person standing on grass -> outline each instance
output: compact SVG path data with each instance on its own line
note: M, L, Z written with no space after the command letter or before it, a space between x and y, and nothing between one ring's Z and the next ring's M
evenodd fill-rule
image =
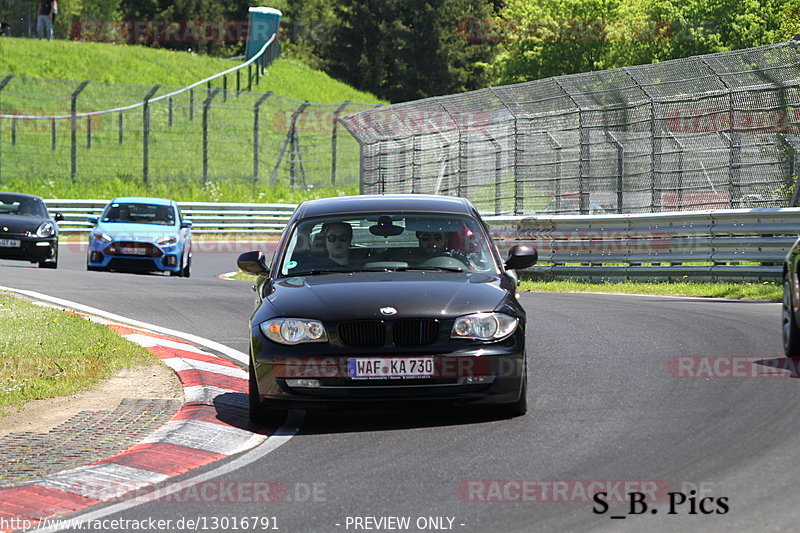
M53 20L54 0L40 0L38 8L37 29L38 38L41 40L45 35L48 41L52 40L53 34Z

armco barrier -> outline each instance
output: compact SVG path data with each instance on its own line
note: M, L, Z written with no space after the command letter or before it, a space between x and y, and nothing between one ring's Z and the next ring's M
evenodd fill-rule
M576 216L546 216L484 217L503 255L514 244L531 244L539 250L539 263L525 272L548 279L573 279L589 281L651 280L660 281L689 279L698 281L747 280L774 280L782 277L782 261L800 233L800 208L746 209L648 214ZM296 205L290 204L216 203L184 202L179 204L185 218L192 220L194 233L273 235L281 233ZM88 215L99 215L108 200L46 200L50 213L61 212L66 218L58 225L63 233L89 232Z
M774 280L782 278L782 261L800 233L800 208L774 208L649 214L574 216L486 217L487 222L502 253L514 244L524 243L536 246L539 252L539 263L525 272L547 279L570 279L593 281L651 280L656 281L687 280L698 281Z
M295 204L224 203L180 202L179 206L184 218L192 221L193 234L218 234L279 234L282 230L296 206ZM45 201L51 214L60 213L64 214L64 220L59 223L59 228L62 233L89 233L91 226L87 219L88 216L98 216L109 200L69 199L50 199Z

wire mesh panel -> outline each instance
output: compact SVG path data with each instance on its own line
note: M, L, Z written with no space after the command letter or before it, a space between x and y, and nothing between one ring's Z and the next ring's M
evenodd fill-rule
M788 206L796 201L795 136L800 128L800 55L797 40L775 45L599 72L576 74L399 104L346 116L340 120L361 145L361 192L408 192L456 195L468 198L482 211L500 215L544 212L558 214L635 213L693 209ZM408 120L415 115L427 116L427 120Z
M258 200L258 192L276 185L306 189L336 186L353 187L359 183L360 150L357 141L336 121L340 115L374 108L372 104L355 103L313 104L269 93L234 90L223 78L167 98L159 98L177 91L176 87L103 84L98 82L68 82L10 76L0 77L0 126L0 186L37 183L45 196L49 185L72 183L120 190L127 184L140 188L143 183L152 195L170 189L178 182L186 190L202 188L202 197L213 200L221 182L229 189L243 187ZM125 107L115 112L95 112ZM65 195L63 185L58 190Z

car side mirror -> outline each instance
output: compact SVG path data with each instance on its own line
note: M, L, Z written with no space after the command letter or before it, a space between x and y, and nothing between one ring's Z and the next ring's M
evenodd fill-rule
M514 245L509 251L507 260L504 267L508 270L514 270L527 268L535 264L538 259L538 253L535 247L527 245Z
M181 223L181 228L191 228L192 226L193 225L191 220L183 220Z
M269 268L266 263L266 259L264 255L261 251L250 251L240 255L237 260L237 266L239 270L245 273L260 276L269 276Z
M98 223L99 217L95 216L88 216L87 219L87 221L93 225L95 225Z
M58 212L59 213L55 213L54 218L55 221L57 222L62 221L64 220L64 216L62 213Z

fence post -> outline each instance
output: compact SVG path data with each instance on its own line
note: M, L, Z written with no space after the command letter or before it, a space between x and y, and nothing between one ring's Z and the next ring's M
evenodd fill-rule
M124 123L123 112L120 112L118 116L118 144L123 144L124 138Z
M13 118L11 122L12 127L11 130L11 142L12 146L16 146L16 139L17 119Z
M270 186L274 186L279 168L288 146L291 141L293 148L296 142L295 138L296 132L296 119L303 110L311 104L306 100L298 109L294 111L291 118L290 127L279 155L270 178ZM292 160L290 167L290 182L293 186L293 180L294 178L292 165L294 164Z
M411 172L412 186L411 193L419 193L419 183L420 179L419 177L417 156L421 152L421 148L419 147L420 135L416 134L412 134L412 149Z
M14 76L12 73L11 75L7 75L1 82L0 80L0 93L10 81ZM0 135L2 131L2 119L0 119ZM0 177L2 174L1 169L0 171ZM0 156L1 154L1 148L0 150Z
M171 129L173 126L173 98L170 97L168 100L168 124Z
M92 145L92 118L91 116L87 116L87 149L91 149Z
M77 174L77 106L77 99L79 95L86 87L90 82L90 80L84 80L71 95L71 180L75 182ZM53 150L55 150L55 123L53 120Z
M190 103L189 110L189 120L193 122L194 110L194 89L190 89L189 92Z
M684 154L685 148L673 133L669 133L669 138L671 138L677 147L678 151L678 174L677 183L678 195L677 208L679 211L684 209L684 188L683 183L684 161Z
M785 133L778 134L784 147L784 152L786 155L786 165L787 171L785 179L785 183L788 185L794 182L794 186L792 194L789 200L789 207L795 207L800 196L800 179L797 178L796 171L796 150L787 137Z
M514 185L515 189L514 210L514 215L521 215L523 207L521 195L522 189L518 173L519 171L519 141L520 135L519 130L518 117L515 113L514 118L514 132L513 136L514 140Z
M226 102L227 100L227 76L223 76L222 80L223 82L223 101Z
M614 144L617 151L617 213L622 214L623 212L623 198L624 182L623 178L624 172L624 147L611 132L606 130L604 133L609 140Z
M337 169L337 138L338 118L341 113L350 102L346 100L334 111L333 117L332 128L331 167L331 182L332 186L335 186Z
M254 106L254 116L253 139L253 181L254 185L258 181L259 167L259 108L266 99L274 93L270 91L261 96Z
M297 112L293 115L291 129L291 153L292 151L290 162L290 187L294 189L296 181L296 169L298 166L301 174L303 185L307 185L306 183L304 166L302 158L302 154L299 143L299 137L296 124L299 117L307 106L311 105L309 101L305 101L300 107Z
M240 81L240 70L236 70L236 95L238 98L240 91L240 86L241 88Z
M219 93L220 89L214 89L207 97L203 104L202 132L203 138L203 185L207 185L208 175L208 143L209 139L208 134L208 116L211 103L214 97Z
M52 151L56 151L57 147L57 136L56 123L55 119L51 119L51 149Z
M147 94L144 98L143 115L143 182L145 185L147 191L149 191L149 143L150 123L149 100L159 89L162 85L155 85Z
M549 131L545 131L549 140L555 151L555 163L556 167L555 176L555 184L554 199L555 213L558 214L561 208L562 184L561 185L562 177L562 156L561 152L563 147L553 135Z

